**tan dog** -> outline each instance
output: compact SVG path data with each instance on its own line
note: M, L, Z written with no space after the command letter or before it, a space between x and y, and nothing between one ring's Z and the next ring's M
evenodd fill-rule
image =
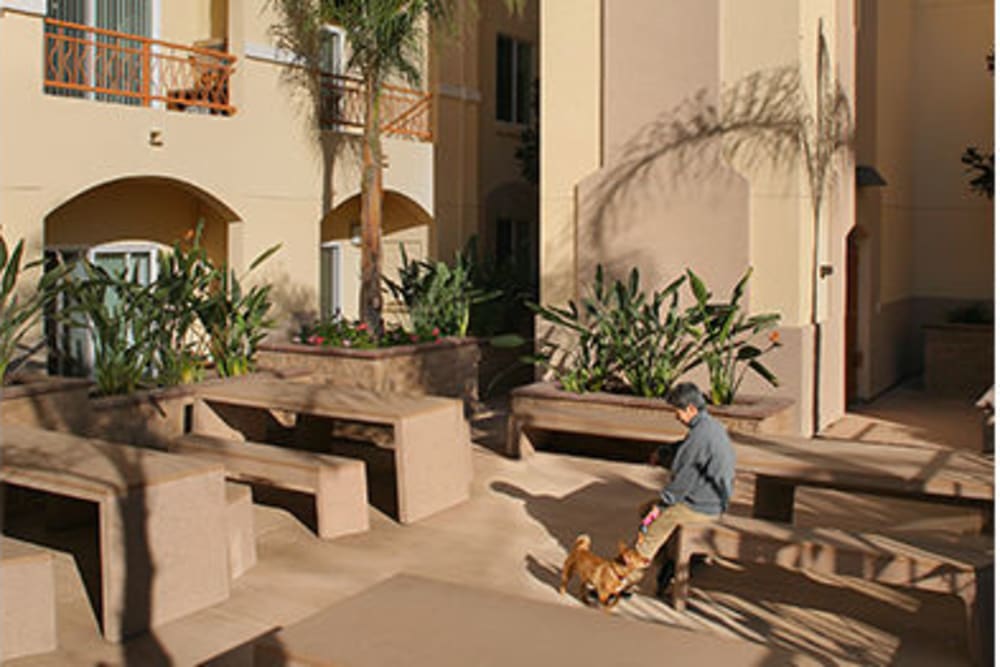
M629 547L623 542L619 542L619 556L613 560L604 559L590 551L591 541L589 535L579 535L576 540L573 548L565 560L562 572L560 592L565 594L567 585L575 573L580 577L580 598L586 605L588 589L596 590L598 596L598 600L603 610L607 611L617 603L621 592L630 574L634 571L647 565L646 560L633 548Z

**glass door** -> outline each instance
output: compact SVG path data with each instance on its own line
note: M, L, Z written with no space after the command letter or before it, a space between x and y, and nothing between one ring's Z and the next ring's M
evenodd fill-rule
M321 315L324 320L342 313L342 280L341 276L342 266L342 246L339 242L324 243L321 249Z

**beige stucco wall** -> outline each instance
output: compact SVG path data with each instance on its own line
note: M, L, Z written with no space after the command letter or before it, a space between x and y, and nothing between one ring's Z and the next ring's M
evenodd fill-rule
M547 82L542 101L542 301L562 303L589 282L595 262L612 263L623 273L632 265L640 266L655 287L688 265L707 278L717 294L724 295L749 264L755 269L750 288L750 310L780 312L785 345L767 363L779 373L784 385L776 391L798 401L797 428L804 433L812 432L814 326L810 323L813 228L808 182L802 170L768 170L743 164L717 166L691 184L670 189L669 160L650 170L646 181L615 215L594 214L587 202L600 201L600 183L614 174L628 140L678 103L705 89L709 99L746 75L778 66L796 65L807 82L814 80L818 21L822 18L834 65L851 96L853 83L853 2L788 0L696 2L677 0L628 4L575 2L571 12L557 0L542 3L542 79ZM844 159L826 197L820 233L821 262L832 266L834 273L820 284L818 310L823 344L820 419L825 424L844 412L844 240L853 223L853 161ZM775 391L748 379L747 392Z
M230 117L176 112L46 95L42 85L43 22L39 16L9 11L0 14L0 41L5 52L0 64L0 220L5 238L27 238L29 254L37 256L42 248L44 219L59 208L59 232L74 242L87 241L82 231L101 218L130 218L141 236L169 243L165 229L158 221L171 208L189 211L177 229L189 227L193 199L233 213L217 231L229 240L225 255L240 272L261 252L279 242L282 250L254 274L254 280L272 280L279 319L297 311L317 311L321 219L327 211L360 191L356 153L324 150L331 143L315 130L307 96L284 76L285 69L255 48L253 57L245 55L248 44L266 47L270 42L267 30L273 18L263 1L233 3L224 9L208 0L164 2L160 36L168 41L189 42L218 32L221 17L226 15L230 52L239 58L229 89L238 113ZM387 187L405 194L433 216L433 144L388 138L385 142ZM97 187L126 179L125 200L107 203L119 209L106 217L90 205L63 207L74 198ZM146 216L134 215L132 204L145 199L150 178L176 184L175 192L155 195L169 204ZM152 145L150 137L155 130L163 140L160 146ZM92 236L94 243L109 231ZM72 211L79 217L67 220Z
M576 188L578 183L602 165L602 63L601 33L602 0L542 0L540 10L541 74L542 79L540 133L543 139L540 150L540 298L543 303L556 304L577 296L576 257Z
M437 257L450 260L476 234L481 255L488 253L492 247L495 217L505 216L537 222L537 191L522 178L514 153L520 143L521 125L496 121L496 41L498 33L534 44L533 71L537 77L539 64L538 0L529 0L519 12L511 13L503 3L458 3L458 25L450 31L438 31L431 50L435 96L436 143L435 170L435 203L436 221L432 243Z

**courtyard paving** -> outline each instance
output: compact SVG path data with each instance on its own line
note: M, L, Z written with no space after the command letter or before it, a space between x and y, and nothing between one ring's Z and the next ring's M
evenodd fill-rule
M253 638L294 623L402 572L554 604L580 607L579 600L558 594L559 567L577 534L590 533L598 553L611 554L617 541L633 534L638 505L653 496L662 482L662 472L648 466L542 453L527 461L512 461L495 453L502 434L502 406L483 414L474 429L474 482L471 501L411 526L402 526L373 507L369 533L323 542L285 508L255 506L258 564L234 583L229 601L176 621L121 646L103 642L71 557L59 557L57 569L59 651L9 662L12 667L71 665L250 665ZM648 593L619 604L613 615L647 622L652 633L659 627L681 628L702 634L707 641L724 638L782 649L795 655L795 664L930 665L967 665L962 605L957 598L885 587L851 579L808 576L772 568L717 562L696 572L689 611L680 614ZM977 451L981 445L978 412L963 402L935 399L912 387L903 387L836 423L826 434L831 437L940 445ZM976 532L980 519L967 510L805 489L797 495L796 520L803 524L825 523L860 528ZM749 484L741 478L733 511L747 511ZM668 664L684 665L684 656L673 655Z

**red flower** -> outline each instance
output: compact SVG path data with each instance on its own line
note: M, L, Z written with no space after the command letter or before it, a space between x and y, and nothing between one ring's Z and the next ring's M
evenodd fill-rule
M317 346L322 344L324 342L324 338L318 335L314 335L309 337L307 341L309 344Z
M365 331L369 328L366 322L361 322L357 325L356 329L359 331Z
M410 334L410 340L413 342L417 342L419 339L420 338L416 335L418 334Z
M440 330L438 327L434 327L431 333L432 333L433 336L438 337L440 336Z
M776 329L769 334L769 339L772 344L780 344L780 334Z

